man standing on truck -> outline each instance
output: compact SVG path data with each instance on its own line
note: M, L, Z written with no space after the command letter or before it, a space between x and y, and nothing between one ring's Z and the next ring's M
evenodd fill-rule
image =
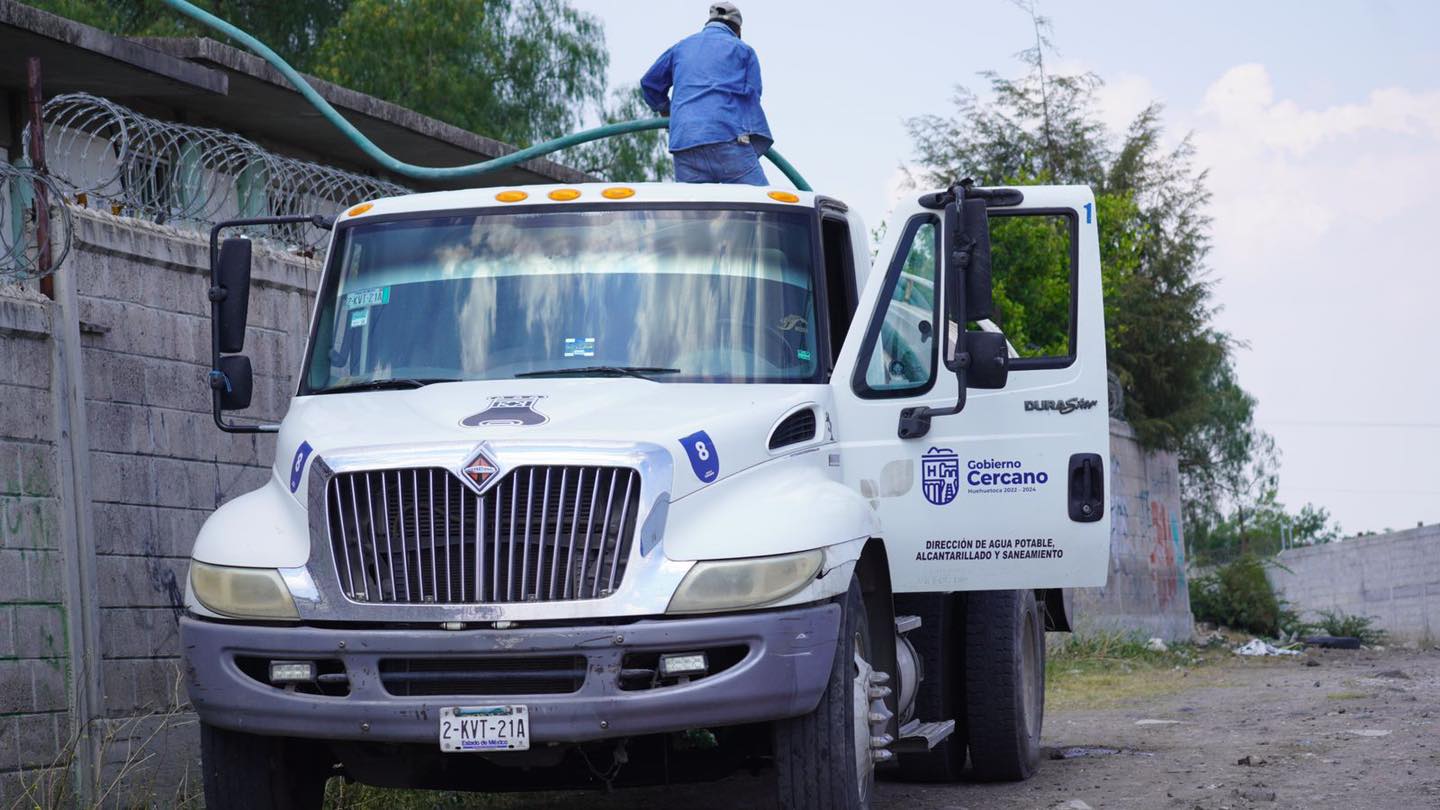
M701 31L680 41L665 52L646 73L641 82L646 103L659 114L670 116L669 147L674 159L676 179L681 182L769 185L758 159L774 143L760 101L762 89L759 61L753 49L741 40L742 14L732 2L717 2L710 7L708 21Z

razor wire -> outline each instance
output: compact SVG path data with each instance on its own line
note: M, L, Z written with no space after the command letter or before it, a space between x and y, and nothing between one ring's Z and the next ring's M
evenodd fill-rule
M57 269L70 252L72 227L70 209L65 203L63 190L49 177L27 167L12 165L0 160L0 281L18 282L41 277ZM48 233L42 233L38 190L44 190L45 210L48 215ZM48 244L48 266L43 258L42 235Z
M55 96L43 106L45 149L50 174L75 204L160 223L204 228L227 219L302 214L333 215L349 206L372 198L410 193L409 189L395 183L271 152L238 134L216 129L156 119L87 92ZM252 235L272 238L299 252L310 253L324 246L327 232L308 224L250 228Z

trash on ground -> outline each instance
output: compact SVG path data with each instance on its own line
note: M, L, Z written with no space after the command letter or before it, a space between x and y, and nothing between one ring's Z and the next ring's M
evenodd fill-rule
M1360 639L1356 637L1340 636L1319 635L1315 636L1308 636L1300 640L1307 645L1335 649L1359 649L1361 645Z
M1135 725L1140 726L1162 725L1179 724L1183 721L1174 720L1154 719L1143 719L1135 721Z
M1298 651L1279 648L1257 638L1253 638L1248 642L1234 650L1235 654L1245 656L1264 656L1299 655Z
M1347 732L1356 736L1376 738L1391 735L1391 730L1379 729L1352 729Z
M1168 652L1168 647L1164 641L1157 637L1151 637L1146 644L1146 649L1150 651L1159 652Z

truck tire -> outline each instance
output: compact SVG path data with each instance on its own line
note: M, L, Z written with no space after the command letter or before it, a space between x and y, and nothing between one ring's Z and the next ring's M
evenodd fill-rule
M889 677L870 668L871 648L866 609L857 578L852 578L842 605L841 629L827 687L813 713L777 722L774 726L774 749L778 806L787 810L862 810L870 807L875 783L871 736L883 734L883 723L872 726L869 720L870 688L881 686Z
M1032 590L971 592L966 597L965 699L972 778L978 781L1020 781L1032 776L1038 764L1044 703L1045 640L1042 615Z
M322 806L325 784L329 775L326 759L318 755L321 743L240 733L201 723L201 745L205 806L209 810L317 810Z
M922 626L906 635L922 662L924 676L918 687L915 702L915 716L924 721L955 720L955 732L929 752L900 754L898 758L899 778L909 781L938 783L959 781L966 763L966 719L963 700L965 628L963 594L924 593L895 595L895 611L897 615L918 615L922 620Z

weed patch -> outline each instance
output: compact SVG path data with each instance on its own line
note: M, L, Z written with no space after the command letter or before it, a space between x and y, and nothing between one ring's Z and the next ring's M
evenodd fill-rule
M1173 644L1163 651L1150 648L1145 638L1137 633L1099 633L1059 637L1049 650L1047 661L1047 704L1064 709L1104 707L1177 691L1197 682L1195 671L1222 655L1223 651L1204 649L1188 644Z

